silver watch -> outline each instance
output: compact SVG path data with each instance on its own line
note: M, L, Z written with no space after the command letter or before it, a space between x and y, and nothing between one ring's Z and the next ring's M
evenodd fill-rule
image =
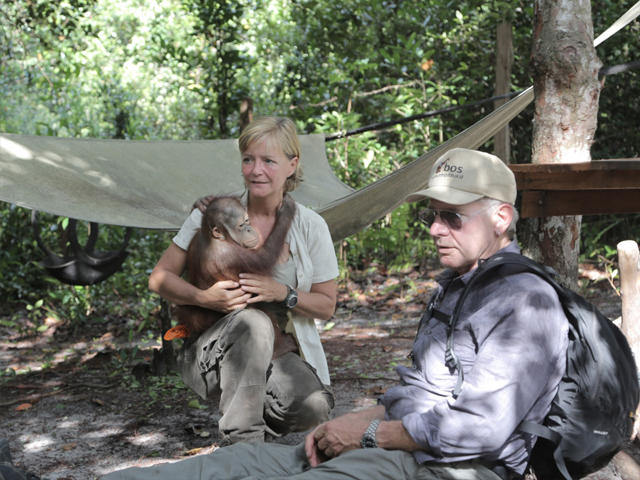
M375 433L381 420L375 419L371 423L364 433L361 441L361 445L363 449L372 448L378 448L378 444L376 438Z

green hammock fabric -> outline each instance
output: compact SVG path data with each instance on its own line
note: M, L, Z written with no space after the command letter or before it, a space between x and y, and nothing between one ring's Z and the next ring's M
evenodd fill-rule
M237 140L185 141L136 141L73 139L0 134L0 200L40 211L87 221L141 228L174 230L179 228L186 217L194 200L203 195L227 193L242 190ZM432 164L449 149L459 147L475 149L480 146L517 115L533 100L533 89L530 88L457 136L406 166L356 192L340 182L331 171L326 158L323 135L301 136L302 156L301 160L305 170L305 182L293 195L296 200L317 210L327 220L334 242L348 237L381 218L401 204L409 193L425 188ZM593 42L597 46L640 15L640 1Z

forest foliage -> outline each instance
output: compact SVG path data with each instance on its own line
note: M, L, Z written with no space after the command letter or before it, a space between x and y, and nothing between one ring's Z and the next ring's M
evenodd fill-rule
M233 138L239 134L239 105L244 96L254 100L254 114L290 115L302 133L335 133L374 123L477 101L494 95L496 25L506 20L513 25L514 59L511 90L518 91L532 84L528 69L533 23L533 1L431 0L427 2L396 0L17 0L0 4L0 132L51 136L150 140L171 140ZM124 270L99 286L70 288L50 279L37 263L42 257L29 228L30 211L0 203L0 291L7 302L23 302L37 325L44 315L62 314L80 322L88 312L108 306L111 314L127 313L144 320L157 303L146 290L146 276L172 237L165 232L135 231ZM493 109L492 103L326 143L333 171L346 183L357 189L384 176L469 127ZM416 220L415 207L404 205L380 221L337 246L343 265L361 268L376 262L400 268L415 265L432 255L428 232ZM638 157L640 148L640 84L637 70L606 78L600 101L599 126L592 153L594 159ZM605 67L636 61L640 50L640 23L636 21L597 49ZM586 227L585 248L607 255L603 244L633 235L634 220L626 216L604 226ZM530 161L531 107L512 122L512 163ZM593 0L594 28L598 34L634 4L636 0ZM64 219L49 218L45 236L63 250L67 247L64 237L58 238ZM108 250L123 237L116 227L104 229L100 240ZM482 149L492 151L491 140Z

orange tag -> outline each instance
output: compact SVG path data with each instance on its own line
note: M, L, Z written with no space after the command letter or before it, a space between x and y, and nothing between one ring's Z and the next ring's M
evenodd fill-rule
M32 408L33 405L28 403L24 403L20 405L14 410L19 411L21 411L26 410L30 408Z
M190 328L185 325L179 325L172 328L167 331L164 336L164 340L170 341L175 339L189 337L191 332Z

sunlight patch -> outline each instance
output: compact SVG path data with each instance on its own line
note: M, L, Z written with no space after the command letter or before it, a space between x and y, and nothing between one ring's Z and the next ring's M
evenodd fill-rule
M127 440L132 444L138 446L147 446L156 444L163 443L167 440L165 434L153 433L147 434L142 434L134 436L130 436Z
M72 421L71 420L67 420L59 423L57 428L76 429L80 426L80 421L76 420Z
M34 436L23 437L21 440L25 441L24 442L24 450L27 451L38 452L42 451L51 446L55 444L55 440L51 436L47 435L38 435Z
M118 435L122 433L122 428L105 428L98 431L93 431L85 434L81 437L88 439L101 439L107 437L114 436Z

